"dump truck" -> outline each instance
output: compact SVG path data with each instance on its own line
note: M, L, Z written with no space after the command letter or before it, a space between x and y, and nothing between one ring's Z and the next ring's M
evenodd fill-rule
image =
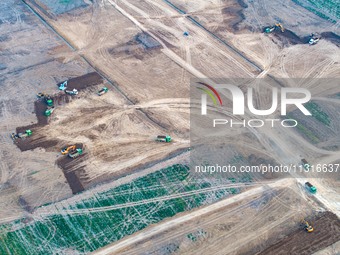
M317 191L316 187L311 184L310 182L306 182L305 185L306 189L313 194L315 194Z
M165 136L159 135L158 137L157 135L156 141L169 143L170 141L171 143L171 137L169 135Z
M74 90L65 90L65 93L71 95L78 95L78 90L76 89L72 89Z
M28 129L29 130L27 130L23 133L13 133L11 134L11 138L14 140L21 138L22 139L28 137L32 135L32 131Z
M55 108L54 106L50 107L49 107L45 110L44 115L48 117L49 116L51 115Z
M281 31L282 32L286 31L285 30L281 23L277 23L273 26L267 27L264 28L264 32L267 33L271 33L275 31L275 30L279 28Z
M302 225L304 229L306 232L310 233L314 231L314 229L306 220L302 220Z
M100 96L108 92L108 88L106 87L102 88L101 90L99 90L97 94L99 95L97 96Z
M73 150L68 153L68 156L71 158L75 158L83 154L83 150L79 148L74 150Z
M306 161L307 160L303 158L301 161L304 168L304 169L309 170L310 166L310 164Z
M76 145L69 145L71 146L67 146L61 149L61 153L62 155L66 155L70 152L76 150Z
M66 90L68 81L65 81L59 85L59 90Z
M314 45L318 43L318 42L321 38L321 36L317 33L312 33L310 37L310 39L308 43L311 45Z

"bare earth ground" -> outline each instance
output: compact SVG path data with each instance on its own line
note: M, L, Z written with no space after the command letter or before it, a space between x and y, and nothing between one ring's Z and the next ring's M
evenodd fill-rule
M338 26L321 19L289 1L279 2L263 1L240 3L230 1L171 1L189 14L183 15L164 1L158 0L136 1L95 1L87 6L64 11L43 1L26 1L30 6L53 27L55 31L45 27L40 19L32 14L22 1L13 0L1 5L0 12L4 18L0 24L1 76L0 115L1 137L0 162L0 202L6 206L0 208L0 222L6 222L20 217L40 205L66 198L75 199L88 196L86 192L71 198L71 194L109 180L127 181L159 168L148 168L142 171L137 171L151 163L162 160L179 151L189 147L189 90L190 78L221 77L245 78L254 77L307 77L312 78L339 77L339 47L328 40L322 40L313 47L297 42L291 31L301 38L312 32L339 32ZM176 228L166 221L142 231L102 250L97 254L115 254L122 249L127 254L168 254L169 250L179 254L194 254L204 250L204 254L248 254L275 249L274 242L280 247L287 245L284 237L297 236L296 240L304 240L306 233L298 230L298 221L307 216L314 220L318 228L329 219L325 216L318 221L316 211L328 210L339 215L339 179L317 179L318 175L314 173L312 183L318 187L318 194L313 198L307 195L302 186L307 176L287 181L277 180L267 186L250 189L231 202L223 200L208 207L185 213L169 220L170 223L182 222ZM248 153L261 149L261 153L282 164L299 163L301 158L306 158L312 163L339 163L340 152L332 146L340 144L335 139L340 124L337 119L339 99L335 97L340 91L338 84L331 83L324 87L312 83L300 85L309 89L318 102L327 102L332 98L332 104L323 105L332 119L331 132L319 123L314 123L325 135L320 143L314 144L294 130L275 129L245 130L241 139L230 133L230 145L237 143ZM81 90L77 97L58 106L46 125L36 127L33 136L25 141L35 147L38 142L47 145L22 152L10 141L9 134L17 128L34 124L36 120L34 109L35 93L43 91L52 94L57 92L56 83L97 71L104 77L102 83ZM85 144L85 155L73 162L59 163L63 160L58 153L62 146L73 143ZM322 238L324 232L317 230L311 252L324 248L339 239L334 233L333 238ZM265 35L261 33L262 27L281 21L288 30L285 35L277 34ZM165 133L171 135L175 141L171 145L153 142L156 135ZM73 172L82 187L76 190L64 176ZM100 98L95 94L104 84L111 90ZM207 30L193 22L190 17L200 22ZM196 220L195 213L201 214L205 217ZM58 34L65 38L70 47L59 38ZM183 31L188 31L190 36L184 38ZM149 42L140 39L142 34ZM307 241L300 248L309 246ZM9 7L15 3L15 11ZM336 226L338 220L331 217ZM89 192L98 190L100 186Z

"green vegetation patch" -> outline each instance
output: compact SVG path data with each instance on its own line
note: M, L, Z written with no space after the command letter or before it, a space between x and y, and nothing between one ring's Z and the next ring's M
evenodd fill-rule
M309 102L305 104L305 107L311 112L312 116L320 122L328 126L329 126L331 121L327 113L323 112L319 105L313 102Z
M190 196L177 197L162 201L142 202L146 200L211 187L210 183L204 180L194 180L189 178L189 168L184 165L174 165L135 180L130 183L121 185L108 191L95 194L92 198L86 199L66 209L74 209L99 208L96 212L76 214L58 214L46 217L41 220L28 223L20 221L0 227L0 254L27 254L37 255L64 254L66 250L86 253L93 251L134 233L150 225L177 214L216 201L220 198L228 195L237 193L239 189L224 189L202 193L190 194ZM131 203L143 201L134 206L105 210L105 207Z
M328 0L324 1L326 0L320 1L322 0L306 0L312 5L307 5L302 2L303 1L297 0L291 0L295 3L299 5L318 16L329 21L333 23L336 23L336 20L331 18L327 15L320 11L318 10L323 10L328 13L332 14L338 18L339 18L339 14L338 3L336 3L336 0L332 1ZM328 5L323 3L328 1L333 3L333 8L338 9L335 11L327 8L332 4Z
M308 0L309 4L310 3L318 9L324 10L325 12L329 13L335 17L338 18L340 18L340 4L338 0Z

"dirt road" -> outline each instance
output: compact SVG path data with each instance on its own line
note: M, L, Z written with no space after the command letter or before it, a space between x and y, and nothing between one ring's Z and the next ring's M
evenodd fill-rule
M121 254L127 247L131 246L135 243L140 242L143 240L151 238L162 233L168 229L180 225L193 219L199 217L203 217L204 215L232 204L259 193L263 192L263 187L260 183L260 186L248 190L240 194L223 200L213 204L200 209L194 211L182 216L176 217L172 219L159 224L156 226L150 227L142 232L127 238L114 244L92 253L96 255L113 254ZM274 182L266 184L268 186L272 188L276 188L288 186L291 181L284 179L286 180L278 180Z

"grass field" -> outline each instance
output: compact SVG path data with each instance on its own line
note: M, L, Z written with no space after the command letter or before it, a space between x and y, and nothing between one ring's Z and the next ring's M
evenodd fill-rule
M0 254L30 254L34 255L63 254L67 250L72 250L72 254L80 254L90 252L138 231L150 225L177 214L215 201L228 195L238 193L239 189L232 188L192 195L159 202L146 203L141 205L119 209L75 215L64 215L58 214L25 224L25 219L0 227ZM202 180L194 180L189 174L189 168L184 165L174 165L165 169L160 170L127 184L122 185L105 192L95 194L92 198L84 200L74 205L69 205L69 209L98 208L143 200L210 187L212 183ZM248 177L225 179L225 183L244 181L250 181Z
M332 23L336 23L336 20L333 18L340 18L339 2L336 0L309 0L305 1L301 0L291 0L295 3L301 6L320 17L327 20L331 21Z
M330 125L331 121L328 115L321 109L319 105L313 102L309 102L305 104L306 108L311 112L312 116L320 122L328 126Z

